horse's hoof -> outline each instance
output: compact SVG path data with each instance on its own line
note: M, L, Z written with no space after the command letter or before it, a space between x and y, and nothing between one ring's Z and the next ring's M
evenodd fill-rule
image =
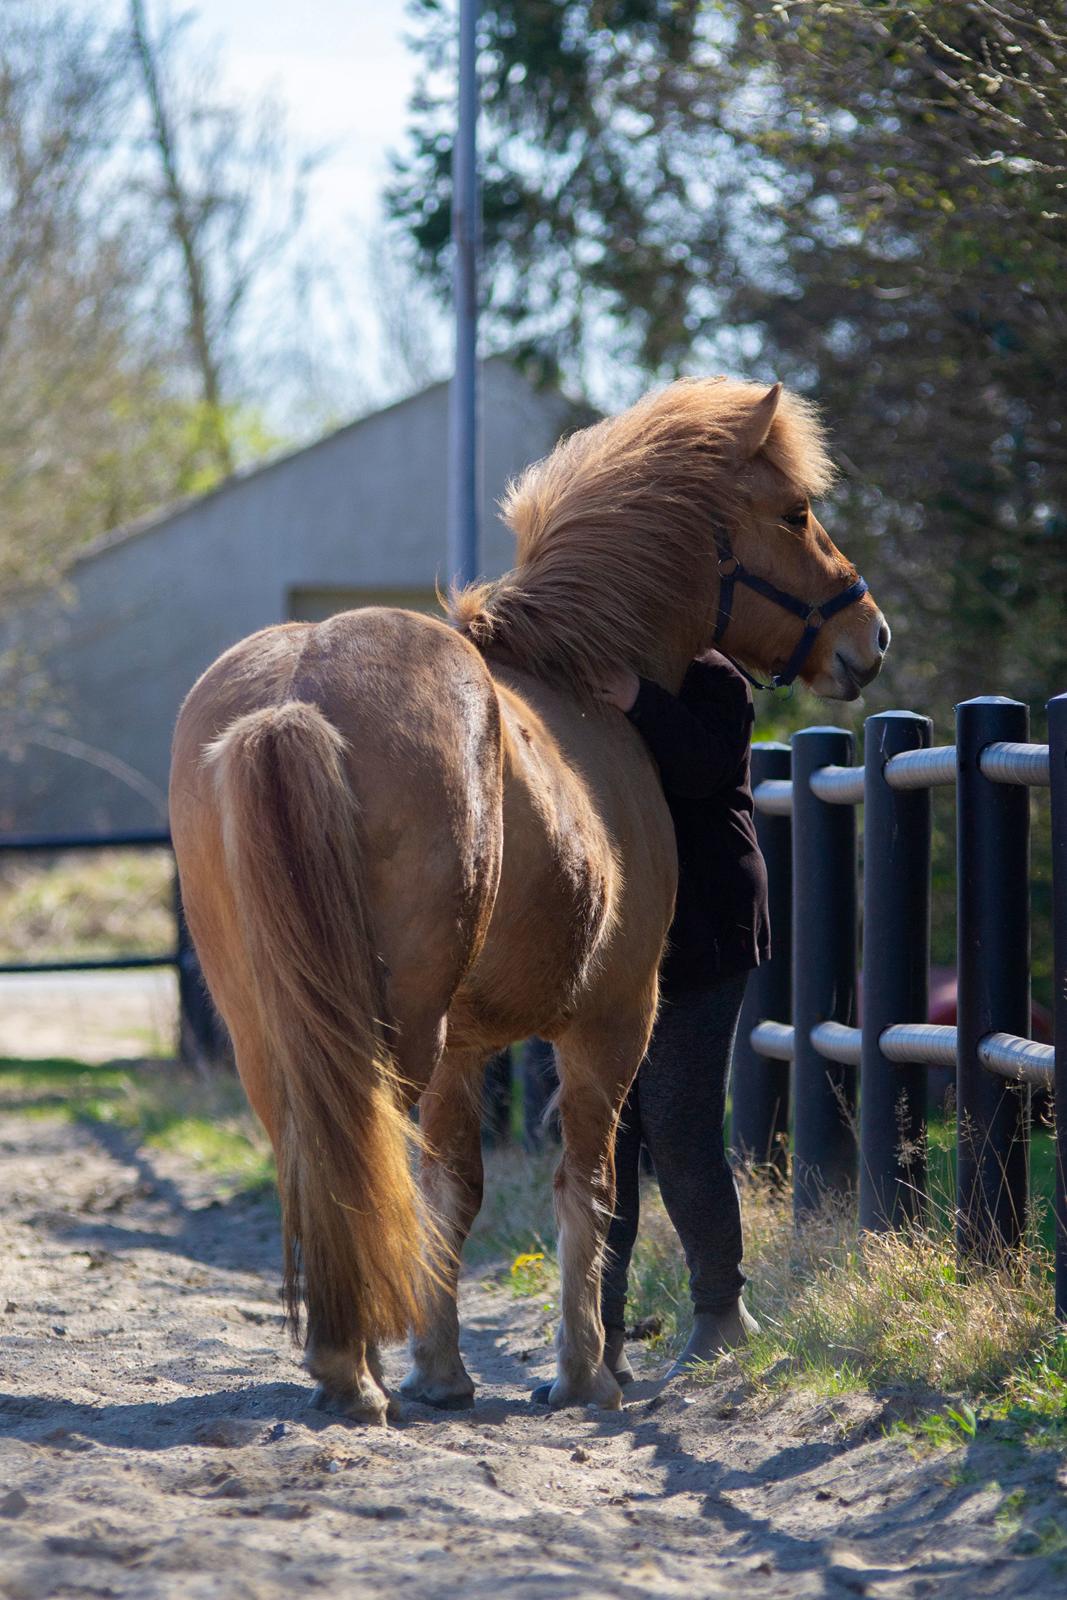
M605 1410L619 1410L622 1406L622 1391L613 1374L602 1363L588 1391L570 1388L565 1378L557 1378L554 1382L539 1384L530 1395L531 1403L557 1409L571 1406L594 1405Z
M439 1410L458 1411L474 1409L474 1393L450 1393L440 1394L432 1390L404 1389L402 1393L405 1400L427 1405Z
M363 1396L357 1393L337 1394L318 1383L312 1393L308 1405L313 1409L338 1413L351 1420L367 1426L387 1426L388 1402L385 1397Z
M475 1402L474 1384L458 1386L436 1385L425 1381L413 1371L399 1384L399 1392L405 1400L427 1405L439 1410L456 1411L472 1409Z

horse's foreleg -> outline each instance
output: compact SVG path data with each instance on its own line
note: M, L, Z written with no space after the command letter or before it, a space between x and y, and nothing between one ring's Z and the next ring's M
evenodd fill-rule
M615 1203L614 1142L618 1113L647 1044L649 1020L642 1016L624 1025L619 1018L601 1026L575 1025L558 1045L561 1084L560 1113L564 1149L554 1182L561 1288L561 1321L557 1339L558 1374L555 1382L537 1391L535 1397L555 1407L592 1402L611 1410L621 1406L621 1389L603 1360L604 1330L600 1313L600 1276L607 1229Z
M461 1251L482 1200L481 1095L484 1059L444 1055L420 1101L420 1127L428 1143L419 1167L423 1196L441 1232L444 1249L438 1280L429 1290L422 1326L411 1339L412 1369L399 1387L406 1397L446 1409L461 1409L473 1405L474 1385L460 1356L457 1287Z

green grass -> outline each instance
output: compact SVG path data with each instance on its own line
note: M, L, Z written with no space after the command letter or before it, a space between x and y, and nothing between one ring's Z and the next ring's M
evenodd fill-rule
M920 1438L933 1448L953 1448L967 1443L976 1437L978 1424L977 1413L967 1401L960 1401L957 1406L947 1406L944 1411L931 1412L909 1425L898 1425L900 1430Z
M250 1112L236 1077L222 1074L210 1079L174 1066L143 1068L90 1067L69 1059L33 1060L0 1060L0 1108L35 1116L61 1116L70 1121L111 1125L132 1133L148 1148L180 1154L219 1180L220 1190L229 1194L254 1191L273 1186L275 1174L269 1143Z
M1052 1337L1026 1362L1010 1375L986 1409L988 1415L1002 1424L1005 1432L1028 1444L1043 1447L1047 1446L1067 1453L1067 1332Z
M1030 1150L1030 1201L1033 1224L1043 1246L1050 1252L1054 1249L1055 1222L1053 1209L1056 1153L1053 1130L1047 1125L1036 1120L1031 1131ZM951 1209L950 1197L955 1194L956 1172L956 1125L954 1117L942 1115L929 1121L927 1135L928 1190L940 1207Z
M70 1119L82 1105L102 1104L112 1097L121 1096L130 1076L125 1070L106 1067L95 1067L68 1058L28 1059L0 1058L0 1109L35 1115L59 1115Z

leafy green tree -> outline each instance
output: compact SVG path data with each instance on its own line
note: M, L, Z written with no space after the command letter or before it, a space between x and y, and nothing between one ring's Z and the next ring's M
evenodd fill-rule
M272 108L236 109L217 97L178 29L150 33L144 5L133 3L129 27L112 28L58 6L10 0L0 8L0 595L55 578L78 548L97 535L217 482L221 475L278 447L256 398L277 388L278 369L253 370L239 349L254 310L266 311L262 290L299 226L306 167L291 161Z
M35 9L17 5L0 11L0 589L6 591L47 577L84 540L172 495L190 465L167 425L189 404L167 389L161 375L169 356L165 340L134 313L143 263L113 219L114 187L100 177L120 142L128 101L122 42L62 15L45 18Z
M134 190L156 254L154 278L199 399L195 411L198 450L207 455L220 476L232 472L239 459L235 429L240 412L233 404L240 391L240 342L257 289L285 255L300 228L304 216L306 182L315 158L292 159L279 106L267 100L250 109L220 99L207 64L182 44L183 22L153 28L145 0L129 0L129 47L142 110L138 143L146 158L135 176Z

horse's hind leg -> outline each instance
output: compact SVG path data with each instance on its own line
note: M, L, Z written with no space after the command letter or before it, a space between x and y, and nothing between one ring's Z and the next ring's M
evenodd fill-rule
M405 1397L445 1409L460 1409L472 1406L475 1388L460 1355L457 1286L461 1251L482 1200L481 1097L485 1055L446 1054L434 1072L420 1102L420 1128L427 1142L420 1164L420 1183L426 1201L441 1232L445 1251L438 1282L429 1290L422 1327L413 1333L411 1344L412 1368L399 1387Z
M648 1008L632 1018L574 1024L557 1046L561 1081L560 1108L563 1150L554 1185L561 1287L561 1321L557 1340L558 1374L555 1382L535 1390L535 1398L556 1407L591 1402L612 1410L621 1406L621 1389L603 1360L604 1330L600 1312L600 1275L607 1228L615 1203L614 1144L618 1114L647 1045L654 1002Z

